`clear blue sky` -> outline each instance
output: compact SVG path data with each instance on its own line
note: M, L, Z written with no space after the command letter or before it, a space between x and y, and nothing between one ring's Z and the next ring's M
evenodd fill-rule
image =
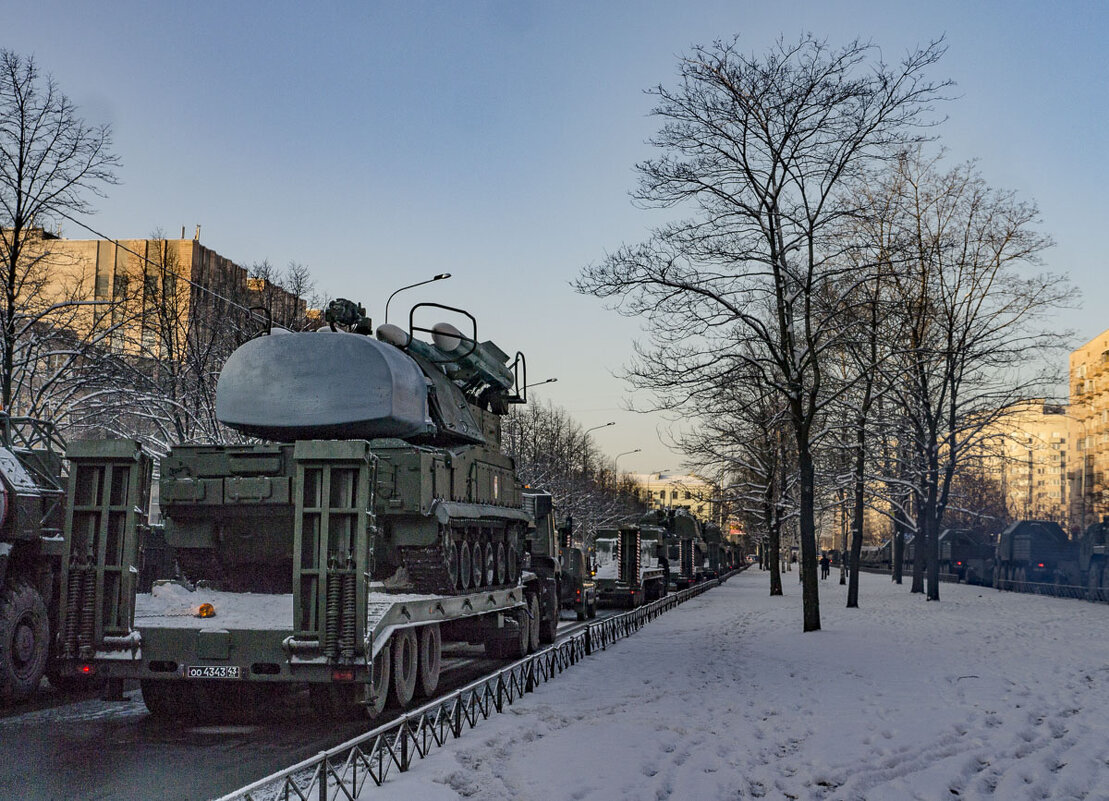
M467 307L480 319L479 334L527 355L531 381L557 375L559 382L533 392L564 407L587 427L613 420L618 424L593 435L608 455L641 447L644 452L620 458L620 468L644 472L679 467L681 459L659 443L665 422L621 410L627 388L614 375L629 358L639 325L605 310L597 300L577 296L568 285L580 269L621 244L641 240L655 217L630 205L634 163L648 154L644 141L655 129L645 88L673 81L678 56L695 44L739 34L745 49L762 52L780 35L792 40L807 31L840 45L857 36L875 42L890 61L942 34L950 49L932 76L958 83L943 137L955 159L977 158L987 180L1040 204L1044 228L1059 243L1047 256L1048 268L1069 274L1084 296L1083 307L1058 320L1081 343L1109 327L1109 293L1101 235L1106 223L1109 2L726 2L722 0L675 2L463 2L60 2L41 0L6 7L0 45L34 57L92 122L112 123L122 180L89 223L114 238L174 235L202 224L202 243L237 262L305 263L325 293L362 300L378 323L389 291L444 270L455 276L422 297L417 289L394 300L391 315L422 298ZM63 234L74 239L91 236L69 224Z

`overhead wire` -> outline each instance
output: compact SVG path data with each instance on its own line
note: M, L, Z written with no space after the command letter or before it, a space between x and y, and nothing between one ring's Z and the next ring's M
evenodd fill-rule
M58 209L50 209L51 212L58 215L93 234L100 239L113 243L117 247L135 256L144 262L168 273L192 287L213 297L231 306L241 310L265 323L272 324L272 321L257 312L255 307L247 307L217 292L209 287L200 284L185 276L169 268L164 264L160 264L139 253L116 240L98 231L87 224Z

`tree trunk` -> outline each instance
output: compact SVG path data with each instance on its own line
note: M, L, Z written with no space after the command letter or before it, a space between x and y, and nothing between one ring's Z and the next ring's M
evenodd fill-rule
M770 573L770 596L783 596L783 590L780 565L781 554L780 541L781 520L779 516L775 515L771 523L768 540L768 552L766 556Z
M807 438L799 431L798 436L798 460L800 483L800 562L803 606L803 631L807 632L820 630L819 591L818 583L815 526L815 501L814 486L815 470Z
M905 525L899 513L894 520L895 531L891 548L891 574L893 582L899 585L903 583L903 566Z

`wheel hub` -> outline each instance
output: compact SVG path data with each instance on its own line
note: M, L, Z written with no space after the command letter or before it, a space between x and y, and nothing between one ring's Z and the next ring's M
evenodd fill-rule
M33 629L26 620L21 620L16 627L13 637L13 654L16 660L21 664L25 664L33 658L35 651L35 637Z

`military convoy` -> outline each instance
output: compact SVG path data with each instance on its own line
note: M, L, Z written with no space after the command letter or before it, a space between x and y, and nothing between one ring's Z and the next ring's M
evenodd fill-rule
M419 304L410 315L408 330L384 324L375 333L359 305L337 300L328 309L329 329L311 333L274 332L248 341L231 355L218 380L215 411L222 423L265 444L175 446L161 462L160 501L164 532L144 531L142 475L149 463L134 442L119 440L73 443L68 452L71 475L61 587L61 670L64 676L96 675L117 691L125 679L139 680L146 706L157 715L191 715L210 708L249 708L279 685L307 685L320 712L330 716L376 715L391 697L400 707L436 689L444 640L483 644L490 657L511 659L554 639L559 613L560 567L549 494L524 492L500 443L500 417L523 398L525 361L477 339L477 323L467 312L435 304ZM433 309L471 322L467 335L450 324L416 325L417 316ZM139 587L139 573L153 575L151 587Z
M732 561L723 545L703 540L699 523L684 511L656 511L614 534L611 580L593 569L584 550L557 540L551 494L522 488L512 460L501 448L501 417L525 398L525 361L477 338L477 322L467 311L437 304L419 304L410 312L407 330L386 324L374 331L361 305L338 299L327 309L327 329L309 333L269 332L242 345L229 358L217 382L216 413L222 423L244 436L242 444L176 445L160 462L158 527L147 521L153 461L136 439L75 440L66 448L47 425L1 417L4 437L0 453L0 701L28 698L46 674L57 687L100 682L109 697L121 697L124 681L137 681L151 713L173 717L251 711L283 686L306 686L317 710L326 717L376 716L390 700L402 708L438 685L444 641L481 644L490 658L517 658L555 639L561 606L590 619L602 598L636 606L705 577L706 555L717 573ZM434 311L468 322L466 334L449 323L416 324Z

